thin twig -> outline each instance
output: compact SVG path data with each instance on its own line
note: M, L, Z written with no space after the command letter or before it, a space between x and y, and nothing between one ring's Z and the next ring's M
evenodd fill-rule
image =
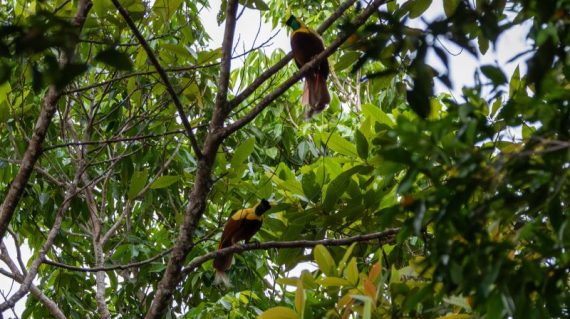
M186 130L187 135L190 141L197 158L201 158L203 155L199 145L194 134L193 129L185 113L184 108L176 92L169 79L167 74L147 42L124 7L120 4L118 0L112 0L113 3L122 16L125 21L129 26L131 30L147 54L149 59L157 71L172 99L178 111L181 120Z
M119 270L126 270L132 268L137 268L143 266L161 258L165 256L171 252L172 248L164 251L157 255L142 261L130 263L125 265L120 265L100 267L91 267L93 268L86 267L82 267L74 266L46 259L42 262L45 264L61 268L72 271L83 272L93 272L106 271L104 272Z

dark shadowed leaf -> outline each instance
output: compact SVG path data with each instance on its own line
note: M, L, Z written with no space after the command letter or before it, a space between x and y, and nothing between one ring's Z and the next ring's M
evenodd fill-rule
M128 71L132 70L133 64L128 54L119 51L113 48L111 48L99 52L95 57L95 61L97 61L110 66L119 70Z
M485 65L481 67L481 69L482 73L493 82L494 85L501 85L506 83L507 79L505 75L500 68L495 66L489 65Z

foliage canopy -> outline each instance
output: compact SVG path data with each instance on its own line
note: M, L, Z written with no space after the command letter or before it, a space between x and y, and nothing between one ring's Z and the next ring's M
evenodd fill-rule
M505 0L455 0L359 1L239 0L224 0L217 19L227 27L222 48L208 48L209 37L199 16L209 1L158 0L150 4L141 0L67 1L19 1L0 1L0 84L0 193L3 240L27 245L34 253L29 261L22 261L2 243L0 273L22 284L20 298L30 292L22 318L143 318L386 318L558 318L570 316L570 112L569 1ZM331 102L326 111L304 122L300 83L281 89L286 80L300 75L285 51L254 48L239 54L232 28L243 7L256 11L276 29L284 29L283 20L291 12L315 29L325 21L335 22L322 34L326 44L349 39L329 56ZM480 65L474 86L462 88L462 96L434 92L435 80L451 88L449 54L440 40L452 42L476 58L488 51L502 34L519 24L528 24L532 47L512 56L527 56L527 64L507 76L499 65ZM271 248L243 246L230 271L233 288L214 287L212 261L190 264L215 249L229 212L271 197L278 205L268 212L257 240L277 243ZM408 26L434 5L443 5L445 15L418 28ZM355 238L345 246L312 241ZM394 229L372 241L355 237ZM439 71L429 64L431 53L446 67ZM291 248L279 247L279 243L298 240L310 241ZM1 310L9 310L12 298L0 305Z

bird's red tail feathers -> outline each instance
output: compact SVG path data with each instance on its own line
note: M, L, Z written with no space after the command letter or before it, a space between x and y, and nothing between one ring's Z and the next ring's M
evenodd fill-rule
M226 287L230 287L231 285L228 275L226 274L226 270L230 268L233 258L233 254L226 254L228 255L220 256L215 258L213 265L216 270L216 273L214 283L216 285L222 284L226 286ZM231 246L231 242L221 242L217 250Z
M309 105L310 108L307 112L306 117L309 118L313 115L322 111L325 109L326 105L330 103L330 95L326 84L326 80L322 74L316 73L317 74L308 75L306 78L302 100L303 105Z

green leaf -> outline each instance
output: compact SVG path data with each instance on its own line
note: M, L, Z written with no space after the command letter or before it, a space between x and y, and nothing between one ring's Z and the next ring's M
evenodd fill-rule
M352 285L355 286L358 284L359 272L357 266L356 258L352 257L345 271L345 276Z
M346 265L346 263L350 257L355 246L356 246L356 242L350 245L345 252L342 259L341 260L338 265L338 272L341 273L343 272L344 268Z
M255 144L255 137L254 139L253 137L248 139L238 146L235 151L231 161L231 165L232 167L236 167L240 164L244 162L253 152Z
M497 67L490 65L485 65L481 67L481 72L488 78L492 81L495 86L503 84L507 82L507 79L505 75L499 67Z
M313 250L314 257L315 261L319 267L319 268L325 275L329 276L333 276L336 268L335 262L332 256L326 247L322 245L317 245Z
M525 123L523 123L522 130L523 139L527 140L533 135L536 130L537 129L533 127L528 125Z
M320 278L316 280L317 283L325 287L335 287L350 286L350 282L347 280L343 278L335 277L323 277L325 278Z
M383 111L380 108L373 104L367 103L366 103L362 105L362 111L365 115L366 117L371 119L379 123L384 124L392 128L395 124L389 116Z
M303 289L303 284L301 280L298 280L297 289L295 295L295 308L298 313L303 314L304 312L305 304L305 300L306 298L304 288ZM303 315L300 316L303 317Z
M292 179L283 180L281 179L271 172L266 172L266 176L269 178L280 187L283 189L287 190L295 194L303 196L304 192L301 184L299 181Z
M349 51L347 52L341 56L334 66L335 72L339 72L349 67L355 63L358 59L360 57L360 53L355 51Z
M113 48L110 48L99 52L95 57L95 61L97 61L110 66L119 70L128 71L132 70L133 64L128 54L119 51Z
M362 318L365 319L371 319L372 307L372 300L370 297L363 295L353 295L352 298L353 298L360 301L365 304L364 305L362 313Z
M360 130L355 130L355 137L357 150L358 154L361 159L366 160L368 157L369 147L368 142L366 138Z
M331 133L330 135L326 133L321 134L322 143L326 145L327 147L340 154L352 157L357 157L357 154L355 145L342 137L337 133Z
M267 4L264 1L260 0L240 0L239 3L246 7L251 9L255 9L263 11L265 10L269 10L269 8Z
M444 6L444 10L447 17L448 17L452 16L455 12L461 0L444 0L443 2Z
M319 200L321 192L321 188L316 180L316 175L312 170L302 176L301 182L303 191L307 199L315 203Z
M265 311L256 318L258 319L299 319L299 317L297 313L293 310L289 308L278 306L279 307L274 307L269 309Z
M97 1L93 1L93 8L99 17L104 17L104 16L109 14L113 10L115 10L113 3L109 0L101 0Z
M128 198L132 200L133 199L138 195L138 194L144 187L148 178L148 171L146 168L145 170L139 171L134 172L131 178L128 194Z
M183 0L155 0L152 10L156 15L160 17L163 22L169 21L173 14L179 9L183 2Z
M520 79L520 75L519 66L517 66L511 77L509 85L509 97L513 97L520 87L520 83L521 83Z
M179 180L181 178L178 176L166 175L158 178L151 184L150 188L152 189L156 189L165 188L171 185Z
M324 201L323 202L323 209L328 212L333 210L334 206L347 189L350 179L354 174L359 173L365 173L370 172L373 168L366 166L362 165L358 165L353 167L348 170L343 172L336 177L328 184Z
M420 16L428 9L432 2L432 0L413 0L410 10L410 18L414 19Z
M483 34L479 34L477 38L479 47L479 49L482 55L485 55L488 50L489 46L489 41Z

